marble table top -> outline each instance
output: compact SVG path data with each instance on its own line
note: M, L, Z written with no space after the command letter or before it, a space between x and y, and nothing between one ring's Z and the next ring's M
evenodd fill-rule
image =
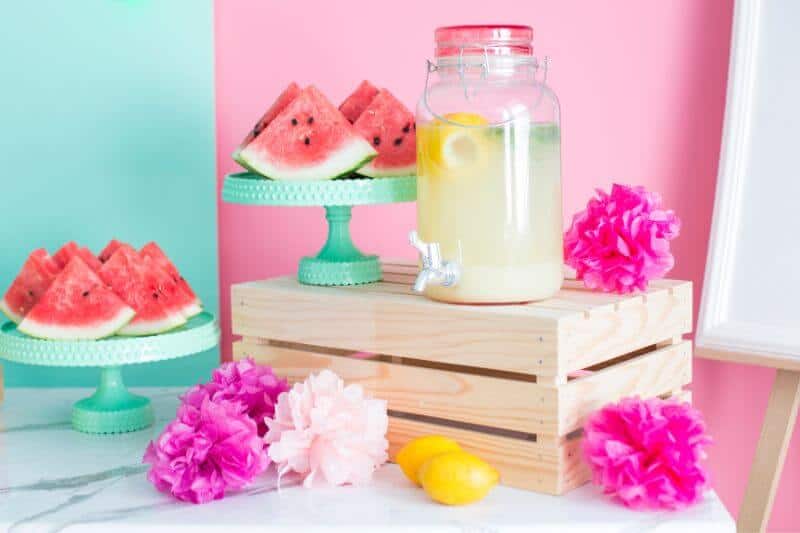
M445 507L429 501L423 491L410 485L394 464L382 467L370 486L308 489L289 485L275 491L275 476L265 475L254 486L222 500L204 505L184 504L159 493L146 481L141 457L146 445L174 415L179 389L144 389L142 393L152 398L156 411L156 426L139 432L109 436L86 435L72 430L69 423L71 404L92 392L85 389L9 389L0 408L0 530L12 532L110 532L145 531L149 533L223 530L229 533L248 531L313 532L319 531L368 532L388 531L459 532L646 532L734 532L734 522L714 492L710 492L703 503L682 512L635 512L610 502L594 487L586 485L560 498L497 486L482 502L463 507Z

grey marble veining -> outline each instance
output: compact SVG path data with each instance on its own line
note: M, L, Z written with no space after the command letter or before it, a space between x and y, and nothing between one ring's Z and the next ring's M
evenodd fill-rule
M73 431L68 424L70 404L90 391L78 389L10 389L0 407L0 530L14 533L47 532L179 533L212 528L229 533L275 531L290 533L323 531L362 532L399 531L452 532L557 531L565 533L605 531L632 532L651 531L685 533L691 531L734 532L733 520L712 492L701 505L681 513L635 513L609 502L596 488L585 486L559 498L499 487L479 504L454 508L431 503L422 490L412 486L393 464L379 469L371 485L360 487L326 487L309 490L298 486L299 479L288 475L281 480L281 489L276 491L277 477L272 470L259 478L251 487L205 505L193 505L175 500L156 491L146 479L147 466L140 463L146 446L174 415L181 390L160 388L143 392L153 400L157 421L154 427L137 432L117 435L88 435Z

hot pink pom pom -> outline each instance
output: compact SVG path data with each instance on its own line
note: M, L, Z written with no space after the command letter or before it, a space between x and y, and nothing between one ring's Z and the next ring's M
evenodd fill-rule
M227 489L238 489L244 487L268 467L269 461L262 438L258 435L255 422L240 411L233 403L226 402L216 403L205 397L198 408L186 404L179 408L177 418L169 424L155 442L150 442L142 461L151 465L147 477L159 491L171 494L178 499L194 503L203 503L223 497Z
M274 420L267 420L268 431L264 439L269 445L269 457L277 464L280 475L293 470L303 476L305 486L309 487L319 477L331 485L360 484L369 481L374 471L388 459L386 433L388 426L386 401L365 397L362 386L353 384L346 386L338 376L331 371L325 370L316 375L311 375L305 382L295 384L291 390L278 398Z
M700 461L705 458L705 447L712 441L705 431L701 414L687 403L682 403L672 400L628 398L607 406L591 415L585 426L584 455L592 470L595 483L602 486L607 494L612 494L627 506L637 508L681 508L700 501L708 484L708 476Z
M259 366L253 359L248 357L237 362L228 362L213 371L211 382L194 386L181 397L183 403L198 408L206 397L216 402L232 402L238 406L239 411L246 414L254 420L258 427L259 435L263 436L266 432L265 418L272 418L278 396L289 389L288 381L276 377L270 366Z
M637 289L646 290L649 280L663 277L674 266L674 259L670 251L669 241L677 237L680 229L680 221L673 211L662 209L660 195L648 192L642 187L632 187L614 184L609 195L598 189L596 198L592 198L585 209L574 216L571 226L564 236L564 254L566 263L577 271L577 278L583 280L586 287L610 292L629 293Z

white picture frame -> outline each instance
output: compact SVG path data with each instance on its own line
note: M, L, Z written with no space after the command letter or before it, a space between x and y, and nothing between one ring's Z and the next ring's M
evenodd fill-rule
M800 134L800 92L792 98L787 92L800 89L800 62L787 58L800 52L800 34L788 28L800 22L800 3L793 0L736 0L724 127L714 209L700 310L695 340L698 355L709 358L729 360L800 371L800 183ZM785 136L793 126L795 147L793 151ZM782 215L786 223L774 223Z

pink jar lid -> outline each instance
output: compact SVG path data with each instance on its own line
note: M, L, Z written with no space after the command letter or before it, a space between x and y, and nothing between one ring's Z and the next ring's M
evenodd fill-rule
M496 55L532 55L533 51L532 41L533 37L533 30L530 26L518 25L459 25L436 28L435 33L436 51L434 55L438 58L451 56L483 54Z

